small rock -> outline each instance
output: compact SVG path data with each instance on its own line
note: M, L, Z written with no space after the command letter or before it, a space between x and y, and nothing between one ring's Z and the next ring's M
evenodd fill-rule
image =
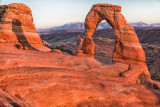
M0 43L6 43L6 40L0 38Z
M25 50L29 50L29 48L25 46L24 49Z
M60 50L56 49L52 49L51 52L56 53L62 53Z
M77 53L83 53L83 51L82 50L78 50Z
M19 43L15 44L15 48L16 47L19 49L23 49L23 46Z

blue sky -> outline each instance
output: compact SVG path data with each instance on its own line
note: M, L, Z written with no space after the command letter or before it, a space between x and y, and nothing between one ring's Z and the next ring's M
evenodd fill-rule
M0 0L0 4L5 5L3 4L18 3L24 3L30 7L31 8L34 19L34 22L37 28L48 28L62 25L68 23L78 21L84 22L86 16L93 4L102 3L106 3L118 5L122 6L122 12L121 12L125 17L128 22L137 22L142 21L149 24L154 23L160 23L160 0Z

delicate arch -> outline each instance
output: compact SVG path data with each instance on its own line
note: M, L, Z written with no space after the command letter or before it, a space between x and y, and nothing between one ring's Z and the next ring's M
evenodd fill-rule
M127 61L136 61L145 62L145 55L143 50L140 44L136 34L132 26L128 24L124 17L120 12L121 12L121 7L119 6L107 4L96 4L98 5L94 5L88 14L85 20L85 36L83 42L82 49L84 54L87 54L94 55L95 46L93 41L91 37L92 37L93 34L98 26L98 25L102 20L106 20L112 27L115 31L116 43L115 49L113 55L113 61L116 62L118 61L123 62L124 60Z

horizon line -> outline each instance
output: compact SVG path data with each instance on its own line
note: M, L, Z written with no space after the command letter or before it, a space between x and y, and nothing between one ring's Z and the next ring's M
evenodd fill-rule
M72 21L74 22L70 22L63 24L59 25L50 27L36 27L36 29L51 29L49 28L59 27L67 24L76 23L85 23L82 21ZM149 25L153 24L157 24L155 23L149 23L142 21L138 21L136 22L127 22L128 24L133 23L140 23L138 22L144 23ZM104 21L100 22L101 23L107 23L110 24L108 22ZM160 23L160 22L159 21L159 23Z

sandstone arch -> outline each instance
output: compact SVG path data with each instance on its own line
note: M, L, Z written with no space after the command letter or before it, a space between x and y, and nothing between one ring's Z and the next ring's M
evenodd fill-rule
M115 49L113 55L113 62L116 62L125 63L129 65L128 71L123 72L122 75L123 76L129 78L127 77L131 77L138 78L142 73L144 77L150 79L150 75L145 63L145 54L141 45L139 42L137 35L134 30L132 26L128 24L124 17L120 12L121 12L121 7L116 5L106 4L95 4L97 5L93 5L85 20L85 37L84 37L82 46L83 56L86 56L93 57L95 49L95 46L93 41L91 37L92 37L93 34L98 26L98 25L102 20L106 20L112 27L115 31L116 42Z
M43 47L41 39L38 34L36 30L35 26L33 22L32 12L29 7L24 4L16 3L12 3L14 4L4 5L0 5L0 42L7 43L18 43L18 42L22 44L23 48L26 46L30 48L31 46L33 50L34 48L38 50L46 51L50 51L51 50L44 46ZM16 21L22 24L18 25L18 23L16 26L15 21ZM17 34L20 37L18 38L17 39ZM17 31L17 30L21 30L22 31ZM16 31L18 32L15 32Z

